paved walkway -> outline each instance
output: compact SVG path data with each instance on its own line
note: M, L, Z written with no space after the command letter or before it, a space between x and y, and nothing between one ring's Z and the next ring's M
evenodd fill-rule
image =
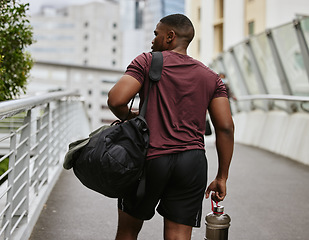
M307 240L309 235L309 167L271 153L258 149L236 144L233 162L231 166L228 187L228 196L222 204L232 219L229 235L229 240ZM111 240L115 237L117 218L117 213L116 201L100 195L82 186L74 175L72 171L63 171L43 210L30 239L36 240ZM157 240L162 239L162 220L158 214L153 219L145 223L138 239ZM209 160L209 181L214 177L217 165L214 145L210 143L207 152L207 156ZM205 226L202 222L202 227L193 231L192 240L204 240ZM205 199L204 204L203 223L205 215L210 211L210 201Z

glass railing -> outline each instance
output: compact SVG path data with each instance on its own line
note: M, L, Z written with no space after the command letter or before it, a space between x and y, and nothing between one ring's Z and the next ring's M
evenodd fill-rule
M283 90L282 90L279 78L276 71L276 67L273 59L271 53L270 47L267 42L267 38L266 33L265 33L258 35L251 38L251 42L253 50L257 60L258 66L261 72L262 76L264 80L269 94L283 94Z
M287 79L293 95L300 95L300 96L309 94L309 83L304 64L301 52L300 46L299 46L293 22L284 26L273 29L272 32L277 48L279 54L285 71L287 76Z
M274 108L284 109L289 112L294 111L303 111L299 104L291 104L291 102L283 100L276 101L271 104L267 102L269 98L262 100L260 95L267 96L276 96L275 99L282 95L283 99L287 96L301 96L305 97L309 96L309 53L308 49L309 39L309 18L301 18L287 24L268 30L263 33L251 37L224 52L210 65L216 72L224 72L227 77L230 87L238 99L250 99L250 105L241 101L237 103L239 111L255 108L261 108L267 110ZM254 101L254 95L258 96Z

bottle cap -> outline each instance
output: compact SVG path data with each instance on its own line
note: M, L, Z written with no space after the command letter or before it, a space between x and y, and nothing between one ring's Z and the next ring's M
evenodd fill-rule
M224 212L224 206L218 206L220 205L216 206L215 205L213 212L216 214L223 214Z

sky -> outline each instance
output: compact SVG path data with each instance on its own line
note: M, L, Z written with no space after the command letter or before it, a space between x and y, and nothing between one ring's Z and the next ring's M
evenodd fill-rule
M30 9L29 13L35 13L39 11L42 5L50 5L63 6L72 4L76 5L94 1L103 1L101 0L20 0L20 2L25 3L30 3Z

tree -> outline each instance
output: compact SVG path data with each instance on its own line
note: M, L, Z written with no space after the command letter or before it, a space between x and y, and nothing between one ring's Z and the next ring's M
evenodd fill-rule
M18 2L20 0L0 0L0 67L0 101L9 100L19 96L21 92L25 93L27 81L31 69L33 65L33 61L29 53L25 52L25 48L33 43L33 35L32 28L26 14L29 9L29 3L23 4Z

